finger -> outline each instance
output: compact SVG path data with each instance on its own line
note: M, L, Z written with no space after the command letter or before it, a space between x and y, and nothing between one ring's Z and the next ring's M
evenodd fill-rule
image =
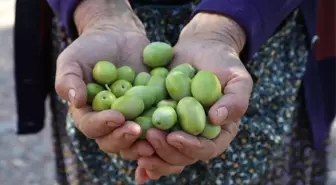
M218 137L216 137L213 141L215 144L217 151L216 149L216 154L214 154L214 156L209 157L211 158L216 157L225 151L230 145L233 140L237 135L239 131L240 120L236 122L233 121L229 122L228 122L221 126L222 128L220 133Z
M172 165L188 165L193 163L197 160L188 157L181 153L174 147L168 144L166 140L166 138L167 134L164 132L158 129L151 129L147 131L147 135L146 138L155 150L156 154L160 157L166 162Z
M69 54L65 51L58 57L57 62L57 66L55 82L55 87L56 91L60 97L66 100L71 102L71 104L75 105L75 107L79 108L85 105L86 105L87 98L86 91L87 93L86 85L83 79L84 79L83 70L77 61L71 58Z
M209 118L212 123L216 125L220 125L227 120L232 121L236 121L240 119L245 113L248 107L249 100L252 89L252 80L247 72L244 69L244 72L236 72L236 74L232 75L228 82L224 88L223 92L224 96L213 105L210 109L208 113Z
M96 139L96 143L99 145L100 149L108 153L116 153L123 149L128 148L140 137L141 133L141 129L139 125L133 122L129 121L128 120L125 124L120 127L116 128L113 132L105 136Z
M201 160L208 160L211 156L215 155L216 151L217 151L216 144L211 140L206 139L202 137L196 137L181 131L177 131L179 132L174 132L168 135L167 138L167 142L171 145L178 149L179 152L189 157L190 158ZM193 144L195 143L199 143L197 145Z
M157 177L170 175L173 174L179 174L184 168L184 166L171 165L162 160L159 156L153 155L155 156L147 157L143 157L139 158L138 163L138 167L143 168L145 169L149 177L157 178Z
M237 123L232 122L230 123L226 123L226 124L222 126L222 129L219 135L213 140L211 140L201 137L196 138L199 140L201 147L196 147L192 145L190 145L190 142L186 142L187 139L188 141L188 137L195 137L190 135L183 132L174 132L168 135L167 139L168 143L174 146L178 147L180 152L190 157L200 159L198 160L206 161L217 156L223 152L224 152L226 148L230 145L231 142L237 134L239 130Z
M76 128L80 130L85 136L92 139L95 138L101 137L111 132L115 129L123 124L124 124L125 120L124 116L120 113L116 111L110 110L106 110L98 112L92 112L91 108L88 106L86 106L82 108L76 109L71 103L69 107L69 112L71 116L74 121Z
M140 168L138 167L135 172L135 177L136 181L140 184L142 184L148 181L149 179L150 181L150 178L147 173L145 169L144 168Z
M160 174L160 173L147 170L145 170L147 175L148 175L149 178L154 180L158 180L162 177L160 176L164 176Z
M137 160L139 157L144 156L149 156L153 155L155 151L154 150L151 146L147 141L139 141L137 142L129 148L123 149L120 152L121 157L126 160Z

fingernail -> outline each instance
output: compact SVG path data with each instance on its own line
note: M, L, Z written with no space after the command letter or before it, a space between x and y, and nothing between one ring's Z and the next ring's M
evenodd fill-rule
M228 115L228 109L226 107L222 107L218 109L217 110L217 114L218 118L220 121L221 122L225 121L227 119Z
M69 102L72 103L74 102L76 94L76 91L74 89L70 89L68 93Z
M182 149L183 147L183 145L179 142L173 142L172 144L175 148Z

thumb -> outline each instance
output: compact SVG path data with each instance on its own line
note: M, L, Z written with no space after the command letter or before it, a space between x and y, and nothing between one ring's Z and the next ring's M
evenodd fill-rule
M224 124L224 121L236 121L240 119L245 113L248 107L250 95L251 95L252 87L253 83L251 78L247 71L240 75L235 75L230 79L228 81L226 85L223 90L224 95L211 107L208 113L209 118L212 123L216 125L220 125Z
M55 83L55 87L56 91L60 97L68 101L77 108L80 108L86 105L87 97L87 90L86 85L84 81L84 76L82 68L80 64L75 60L70 57L64 52L58 57L57 62L57 66Z

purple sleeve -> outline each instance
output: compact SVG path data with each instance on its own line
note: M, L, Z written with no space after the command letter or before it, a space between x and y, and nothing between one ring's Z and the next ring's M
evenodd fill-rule
M70 37L73 38L77 37L77 31L74 24L73 17L73 13L75 9L81 0L47 0L47 1L57 17L58 17L65 29L65 30Z
M242 54L242 58L244 62L248 61L252 58L253 54L257 52L259 48L272 34L280 24L290 13L294 9L300 5L303 0L202 0L200 4L196 8L193 13L194 15L199 12L210 12L222 14L227 16L231 18L237 22L244 30L247 37L247 41L246 45Z

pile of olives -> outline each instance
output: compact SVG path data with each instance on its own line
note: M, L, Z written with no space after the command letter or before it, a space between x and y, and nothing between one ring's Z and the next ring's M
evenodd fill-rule
M118 111L124 115L127 120L131 120L139 124L142 130L141 139L145 139L147 130L154 127L166 131L174 131L181 130L193 135L199 135L209 139L213 139L217 137L221 130L220 126L215 126L208 122L206 110L218 100L222 96L221 89L221 85L215 74L207 71L198 71L191 65L187 63L178 65L173 68L169 71L166 67L173 58L173 48L168 44L161 42L153 42L145 47L143 53L143 60L145 64L151 68L150 73L142 72L136 74L134 70L128 66L124 66L117 68L112 62L106 61L99 61L94 67L92 72L95 83L91 83L87 84L87 103L91 105L94 111L100 111L108 109L112 109Z

